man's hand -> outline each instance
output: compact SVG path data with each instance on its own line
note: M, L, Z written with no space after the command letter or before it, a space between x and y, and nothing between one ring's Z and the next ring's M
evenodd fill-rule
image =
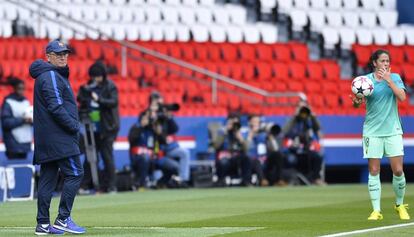
M93 92L91 94L93 100L97 102L99 99L99 97L97 93Z

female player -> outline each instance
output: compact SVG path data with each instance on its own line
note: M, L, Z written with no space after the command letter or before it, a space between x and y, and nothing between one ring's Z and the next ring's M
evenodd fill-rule
M387 51L380 49L371 54L370 63L373 72L366 75L374 84L374 90L372 95L363 99L359 99L351 95L353 101L354 107L359 107L365 99L366 105L366 115L363 127L363 147L364 159L368 160L369 175L368 182L368 188L373 210L367 220L379 220L383 219L380 204L381 193L380 170L380 163L383 156L388 157L393 174L392 186L396 196L395 209L401 220L409 220L410 216L407 212L407 204L403 204L406 186L406 182L403 170L403 160L404 150L403 148L402 127L398 112L398 101L404 101L406 98L405 87L399 75L395 73L390 73L390 56Z

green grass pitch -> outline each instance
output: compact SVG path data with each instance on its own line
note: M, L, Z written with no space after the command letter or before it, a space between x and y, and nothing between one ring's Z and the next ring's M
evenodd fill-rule
M366 220L371 210L367 189L365 185L335 185L323 187L251 188L191 189L185 190L164 190L122 193L111 195L85 196L77 196L72 216L77 223L87 227L87 233L83 236L147 236L151 237L166 236L170 237L243 236L286 236L290 237L299 236L318 236L351 231L407 223L411 222L399 220L392 207L394 198L392 187L388 184L383 185L382 205L384 220L376 222L370 222ZM0 204L0 236L34 236L36 205L35 200L25 202L9 202ZM353 236L414 236L414 226L409 226L352 235ZM414 185L408 185L406 203L412 204L414 197L413 193ZM58 198L52 201L51 214L52 222L56 216Z

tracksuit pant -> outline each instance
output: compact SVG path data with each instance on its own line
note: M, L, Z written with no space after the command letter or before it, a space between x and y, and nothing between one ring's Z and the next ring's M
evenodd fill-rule
M75 197L82 181L83 173L83 168L79 156L74 156L41 164L40 171L40 177L38 183L38 198L37 205L38 203L37 224L49 224L50 222L49 210L52 196L57 184L59 170L64 174L64 180L63 187L60 201L58 218L63 220L70 216Z

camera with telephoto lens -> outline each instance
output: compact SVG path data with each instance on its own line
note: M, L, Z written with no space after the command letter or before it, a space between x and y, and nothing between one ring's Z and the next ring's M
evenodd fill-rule
M79 90L78 101L80 106L79 107L80 112L89 110L90 104L92 100L92 94L93 90L96 86L96 84L94 82L93 84L85 85L81 86Z
M281 127L277 124L275 124L271 126L269 132L269 134L274 135L272 136L277 137L281 132Z
M165 113L169 111L174 112L179 111L180 107L180 105L176 103L172 103L170 104L159 104L159 107L157 113L156 120L150 119L150 124L159 123L163 124L168 118L168 115Z

